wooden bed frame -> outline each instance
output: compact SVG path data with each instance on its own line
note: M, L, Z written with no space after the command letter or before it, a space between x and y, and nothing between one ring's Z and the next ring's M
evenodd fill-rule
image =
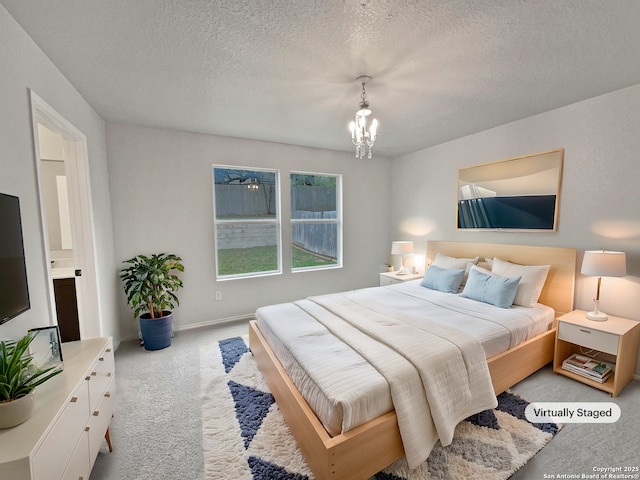
M342 480L367 479L404 455L404 451L395 412L389 412L347 432L333 437L329 435L293 383L258 328L256 321L251 321L249 328L250 348L263 375L316 480ZM550 264L551 268L539 301L555 309L556 317L573 309L576 251L572 249L564 248L434 241L429 243L427 249L427 265L439 252L454 257L498 257L505 260L525 265ZM495 393L499 394L552 361L555 335L555 321L552 329L508 351L487 359Z

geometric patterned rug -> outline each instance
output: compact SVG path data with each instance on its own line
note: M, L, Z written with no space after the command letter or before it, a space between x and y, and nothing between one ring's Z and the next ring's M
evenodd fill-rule
M200 358L205 478L213 480L310 480L314 478L294 440L250 352L244 338L236 337L200 348ZM506 391L498 397L498 407L475 415L461 422L456 428L453 441L448 447L442 447L438 441L426 462L417 468L410 471L404 459L399 460L374 476L374 480L419 480L472 478L487 479L507 479L551 440L561 427L556 424L530 424L523 415L528 401Z

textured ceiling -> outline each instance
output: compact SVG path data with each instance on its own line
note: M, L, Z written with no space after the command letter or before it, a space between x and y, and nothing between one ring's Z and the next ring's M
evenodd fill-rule
M640 2L636 0L438 0L294 0L0 0L38 45L105 120L332 149L352 151L347 127L358 105L361 87L353 79L365 73L374 77L366 89L373 113L379 122L379 136L373 151L386 156L400 155L624 87L640 83Z

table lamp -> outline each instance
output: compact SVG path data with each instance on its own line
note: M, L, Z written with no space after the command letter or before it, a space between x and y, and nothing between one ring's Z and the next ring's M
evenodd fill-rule
M606 321L608 317L605 313L599 311L601 277L621 277L626 275L626 256L624 252L598 250L593 251L585 251L581 269L581 274L585 275L598 276L596 296L594 300L594 310L586 314L587 319L595 321Z
M412 241L392 241L392 247L391 254L396 255L402 255L402 267L395 273L398 275L405 275L410 273L406 266L405 262L406 256L414 254L413 253L414 246Z

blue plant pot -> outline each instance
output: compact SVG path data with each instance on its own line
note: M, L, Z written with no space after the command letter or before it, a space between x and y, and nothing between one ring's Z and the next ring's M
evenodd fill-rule
M148 313L140 316L139 319L141 333L144 344L145 350L159 350L170 346L172 341L172 311L163 311L163 316L152 319Z

